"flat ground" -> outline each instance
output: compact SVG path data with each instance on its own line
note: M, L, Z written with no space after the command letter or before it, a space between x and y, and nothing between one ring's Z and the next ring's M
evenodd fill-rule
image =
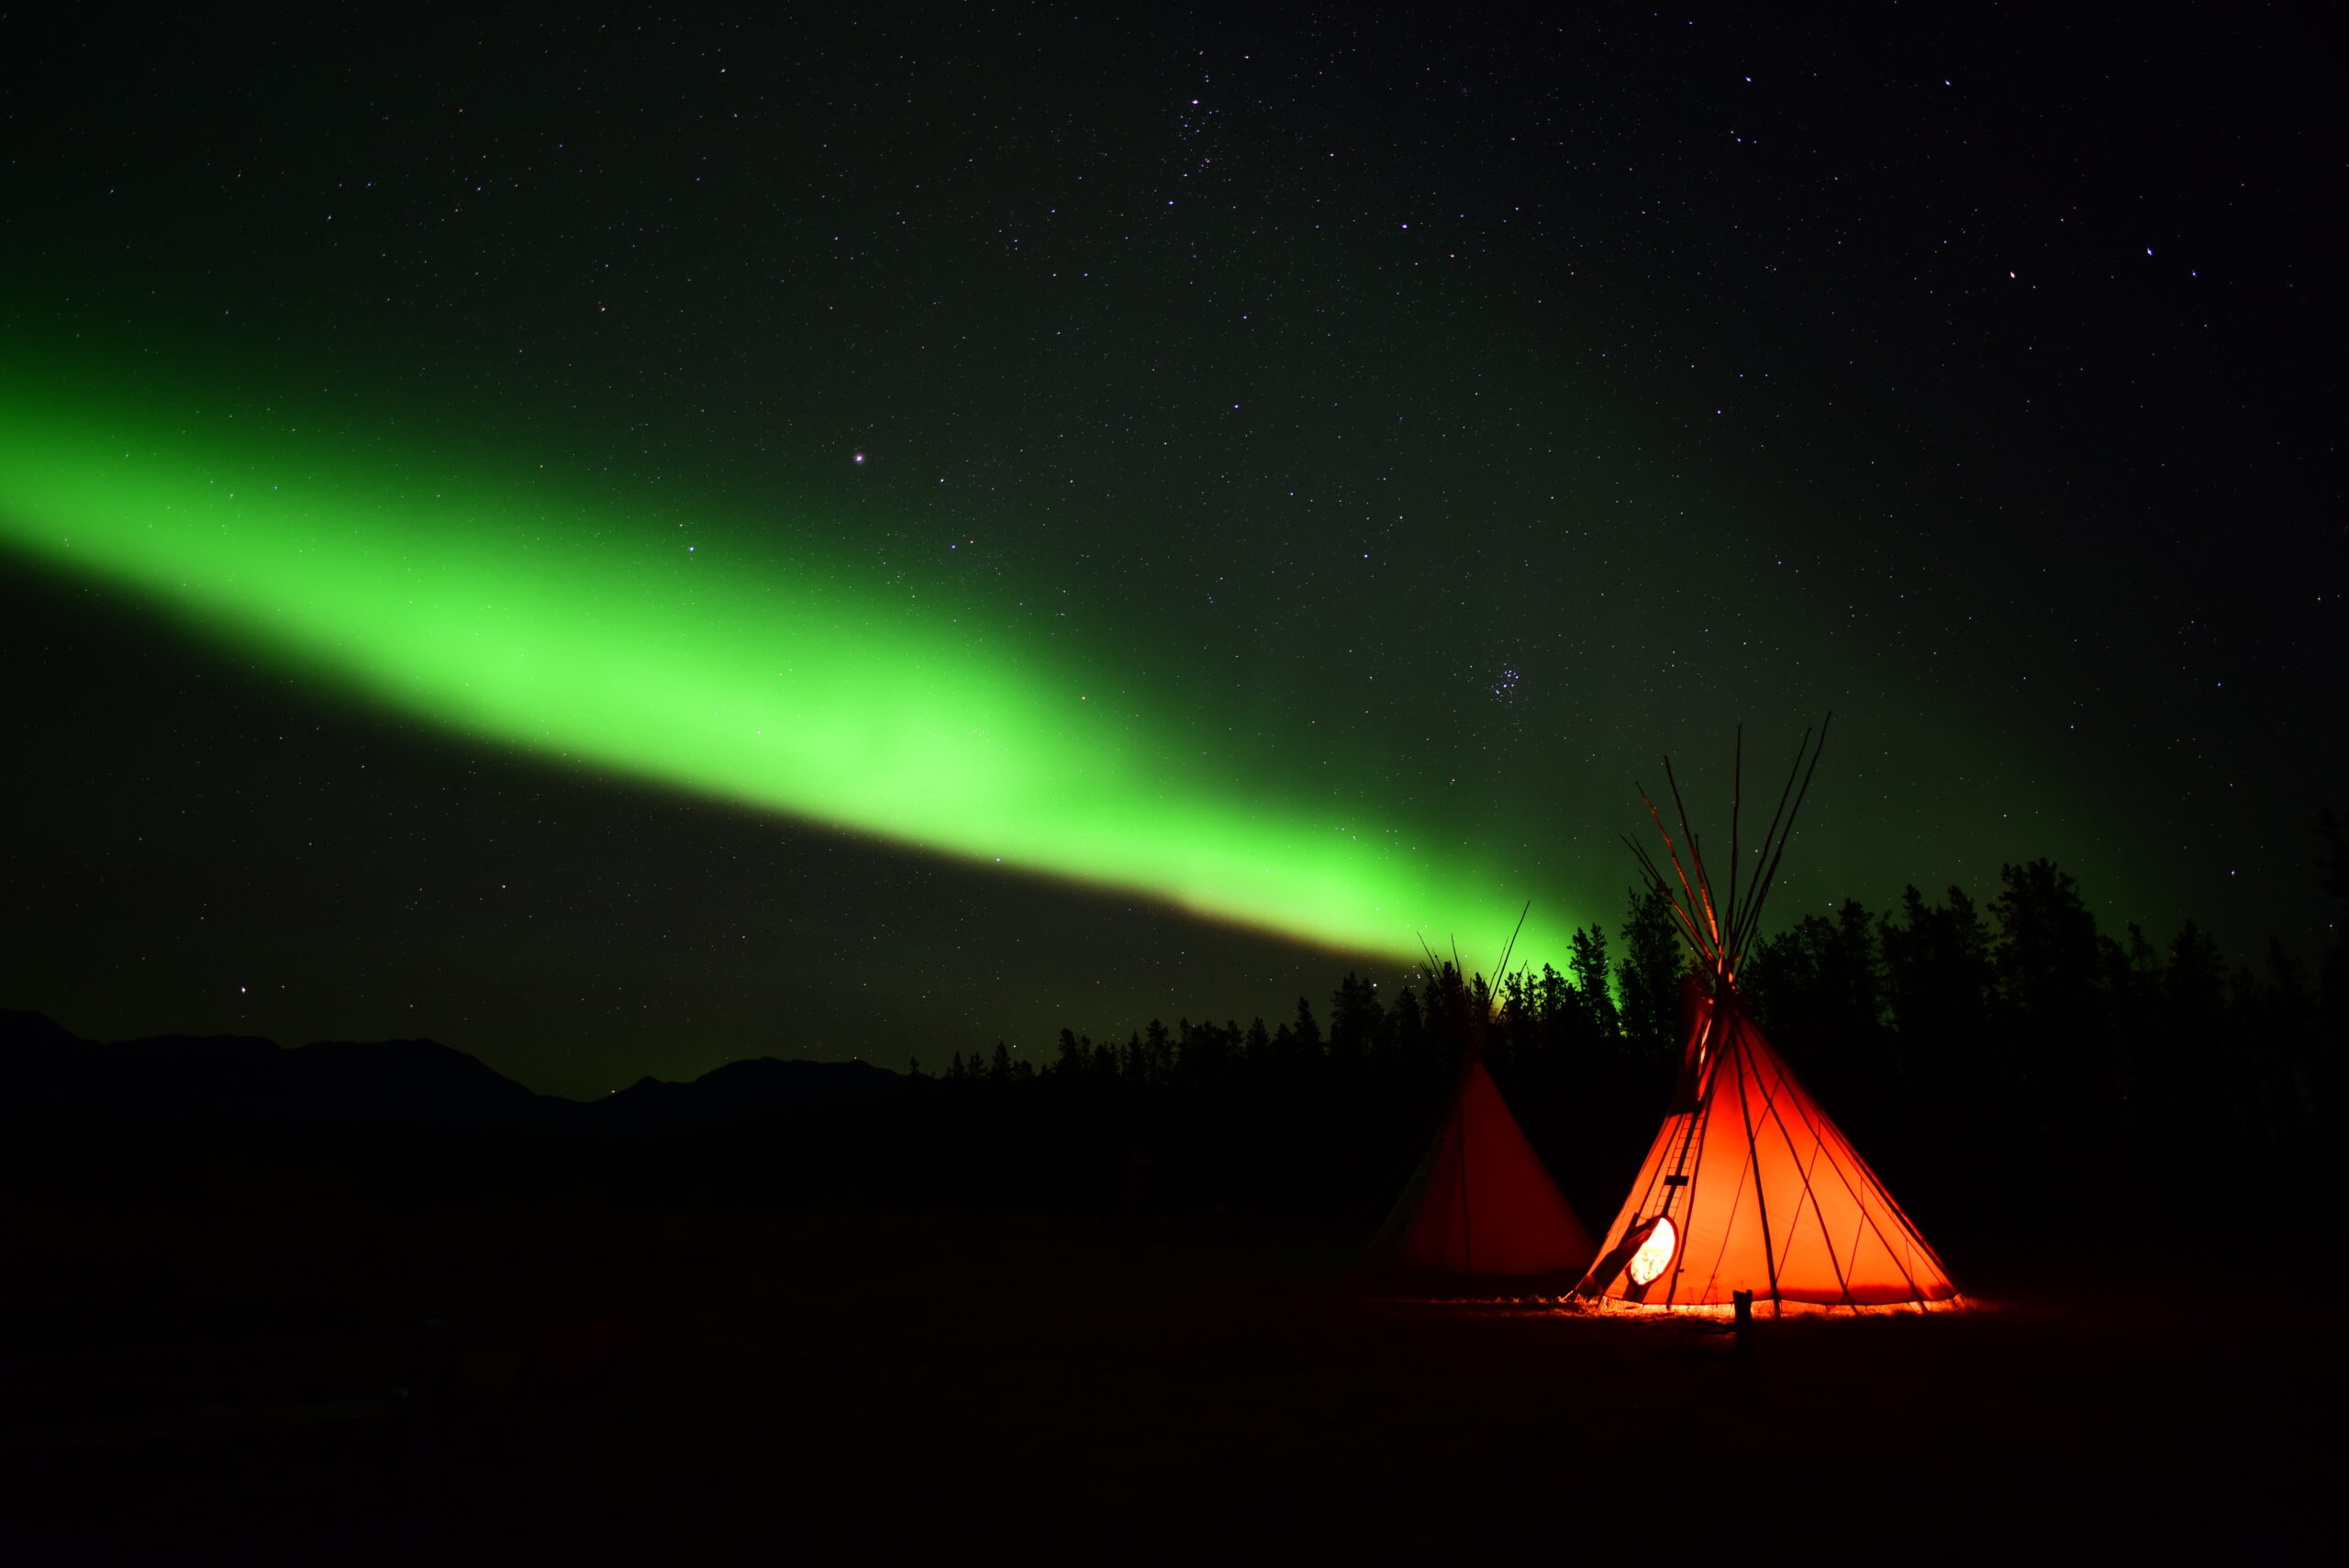
M2339 1557L2343 1373L2329 1283L1949 1245L1952 1267L1995 1307L1968 1316L1761 1324L1744 1349L1714 1327L1559 1316L1533 1299L1468 1302L1353 1273L1339 1241L1238 1224L835 1215L704 1217L568 1213L333 1222L309 1218L175 1222L18 1217L10 1232L4 1546L14 1561L681 1561L753 1554L819 1562L1559 1562L1586 1555L1903 1558ZM316 1418L413 1378L418 1326L447 1323L451 1385L438 1436L402 1417Z

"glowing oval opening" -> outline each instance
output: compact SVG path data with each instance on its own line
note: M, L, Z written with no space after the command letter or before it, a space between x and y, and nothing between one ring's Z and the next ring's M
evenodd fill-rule
M1626 1264L1626 1272L1633 1285L1644 1286L1659 1276L1669 1264L1676 1247L1676 1232L1669 1218L1659 1217L1653 1223L1654 1227Z

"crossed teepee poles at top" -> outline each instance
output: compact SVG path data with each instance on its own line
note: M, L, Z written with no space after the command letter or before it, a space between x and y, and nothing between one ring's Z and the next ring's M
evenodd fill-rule
M1675 875L1668 881L1648 850L1626 834L1622 839L1640 862L1652 887L1665 895L1680 929L1714 973L1731 984L1756 924L1821 754L1831 713L1816 734L1806 730L1759 851L1759 869L1741 893L1742 728L1738 733L1732 779L1730 876L1726 900L1718 904L1702 859L1700 840L1690 826L1668 755L1662 761L1687 851L1685 860L1653 800L1642 786L1639 791L1664 842L1665 856Z

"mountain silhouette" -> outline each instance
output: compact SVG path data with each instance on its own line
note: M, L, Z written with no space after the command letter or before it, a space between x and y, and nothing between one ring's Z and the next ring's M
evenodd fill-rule
M900 1074L870 1063L797 1061L765 1057L732 1062L687 1083L666 1082L647 1075L632 1086L583 1106L593 1125L616 1130L651 1130L708 1125L779 1107L833 1103L870 1102L894 1093L906 1082Z
M0 1127L34 1130L170 1129L298 1132L365 1129L458 1132L580 1130L610 1133L651 1133L717 1124L783 1106L874 1100L901 1084L900 1075L872 1064L758 1059L729 1063L686 1083L644 1078L629 1089L586 1104L536 1093L462 1051L429 1040L330 1040L287 1048L257 1037L168 1035L113 1042L85 1041L38 1011L0 1011L0 1070L10 1088L0 1099Z

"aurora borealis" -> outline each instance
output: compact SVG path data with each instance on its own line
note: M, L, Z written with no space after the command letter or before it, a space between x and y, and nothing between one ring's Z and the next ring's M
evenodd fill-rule
M1700 814L1720 815L1732 728L1765 773L1831 708L1836 735L1773 905L1777 916L1959 884L1987 900L2001 863L2048 855L2076 875L2110 930L2201 920L2234 955L2319 944L2308 826L2343 777L2342 529L2310 187L2338 179L2283 106L2264 33L2112 62L2109 39L2051 17L2000 28L1598 15L1545 21L1269 14L1246 21L921 6L821 17L275 16L125 32L72 19L0 21L12 149L0 178L0 655L14 672L3 1005L44 1008L94 1039L166 1029L448 1040L536 1085L584 1093L764 1051L923 1058L1196 1012L1278 1018L1351 966L1393 984L1423 939L1486 962L1531 899L1523 956L1558 961L1573 927L1620 924L1638 797L1669 750Z
M318 679L481 737L927 849L1137 891L1189 910L1346 950L1410 959L1418 942L1486 922L1507 898L1497 858L1423 851L1420 827L1247 793L1219 775L1211 736L1183 735L1123 697L1127 681L948 615L831 583L818 565L779 559L735 532L670 528L485 479L420 482L344 460L286 426L257 435L220 415L131 413L128 401L64 403L20 385L0 408L0 527L14 548L128 589ZM1564 956L1557 917L1547 910L1527 950Z

